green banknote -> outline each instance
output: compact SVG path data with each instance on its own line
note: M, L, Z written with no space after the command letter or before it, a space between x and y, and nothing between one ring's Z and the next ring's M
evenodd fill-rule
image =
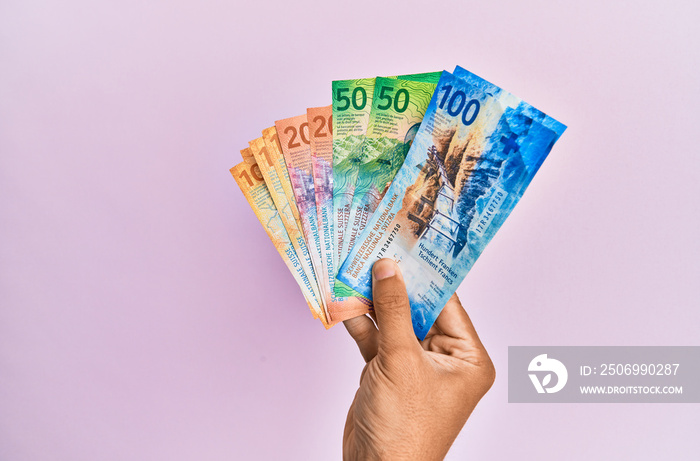
M373 212L386 189L402 164L423 117L437 84L380 77L376 79L375 91L368 129L362 152L362 162L359 166L356 185L350 212L348 228L341 258L345 257L354 244L357 234L363 230L367 219Z
M437 85L442 74L440 70L439 72L433 72L414 74L409 74L393 77L388 78L397 78L403 80L407 80L420 82L431 83Z
M334 259L334 267L338 268L341 262L340 255L345 235L362 153L362 146L367 130L375 83L375 78L332 81L332 121L333 143L333 211L334 215L333 238L335 250Z
M366 137L363 144L352 203L350 208L349 219L339 259L344 260L353 246L357 237L364 229L367 221L377 207L386 190L403 162L413 139L416 134L437 84L424 81L439 78L440 73L418 74L415 80L404 80L404 77L376 78L375 88ZM336 296L359 296L360 294L351 289L341 282L334 284Z
M334 191L334 220L335 264L336 269L346 256L350 247L347 243L347 235L350 230L350 214L360 167L364 160L363 152L364 140L364 135L361 131L362 124L356 124L357 129L355 134L342 143L334 143L334 181L342 180L341 188ZM369 121L367 110L371 112L372 100L364 98L376 92L375 79L361 79L370 82L366 83L359 80L348 80L334 82L333 93L334 100L333 109L334 119L341 117L346 119L339 124L340 128L351 126L351 122L347 118L354 117L364 122L366 116L365 132L368 127ZM394 80L398 79L437 84L442 72L429 72L386 77ZM333 290L340 296L359 296L357 292L348 289L341 281ZM349 93L352 97L349 108L347 98ZM361 107L365 108L360 114L356 111ZM335 145L341 145L338 150ZM358 89L359 85L363 90ZM337 98L338 104L335 104Z

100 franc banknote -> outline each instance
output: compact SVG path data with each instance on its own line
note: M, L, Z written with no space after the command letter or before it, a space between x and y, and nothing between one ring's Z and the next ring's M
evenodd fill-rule
M447 301L514 207L565 127L501 89L482 80L443 72L442 76L404 163L339 271L338 279L363 295L371 297L371 265L385 256L394 259L401 266L410 300L414 330L419 339L423 339Z

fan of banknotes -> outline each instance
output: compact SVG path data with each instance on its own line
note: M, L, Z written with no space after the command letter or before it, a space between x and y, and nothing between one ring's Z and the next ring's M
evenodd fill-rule
M244 161L229 170L302 291L312 313L327 328L336 323L371 311L371 265L380 258L391 258L398 262L407 285L415 334L422 340L446 303L519 200L553 146L566 127L524 101L458 66L454 71L336 81L332 82L332 105L308 109L301 115L277 121L241 152Z

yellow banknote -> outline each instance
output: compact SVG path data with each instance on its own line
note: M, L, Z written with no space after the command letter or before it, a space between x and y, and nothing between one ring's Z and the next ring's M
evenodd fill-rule
M286 198L290 206L290 208L299 229L302 229L302 225L296 199L294 195L285 159L282 151L277 132L276 127L272 126L262 131L264 142L279 178Z
M307 239L306 233L308 229L308 223L302 223L298 203L294 192L286 159L281 146L276 126L274 126L263 130L263 139L268 152L273 162L282 186L285 196L290 204L291 209L299 228L302 232L311 256L314 271L317 275L324 273L323 268L319 267L320 263L320 253L318 257L314 251L316 241ZM327 305L324 301L322 290L322 302L326 318L331 319Z
M290 204L285 195L280 177L274 167L275 163L265 144L262 137L249 142L248 152L252 154L261 172L280 217L294 247L303 269L311 283L311 287L316 298L322 302L324 301L323 295L319 287L319 276L314 272L312 260L302 233L299 228L292 212ZM315 313L316 317L321 316L325 317L324 309L320 309Z
M264 168L260 167L265 164L258 164L255 156L252 150L259 148L259 146L255 141L251 141L248 148L245 148L239 151L245 163L256 164L262 174L274 203L290 238L295 249L297 256L301 263L305 273L311 284L314 296L320 302L317 304L323 304L322 298L319 295L318 288L314 273L309 273L304 266L304 261L299 250L292 237L292 235L286 225L283 213L280 213L280 208L285 209L284 206L280 206L275 200L274 193L266 179ZM319 317L317 310L312 308L312 312L314 319ZM325 318L328 319L327 315Z
M247 148L240 150L240 152L241 156L245 163L252 164L253 164L257 163L255 158L254 158L253 154L250 149L251 148Z
M241 152L246 160L230 169L231 173L257 217L299 286L312 312L317 312L322 308L318 299L314 296L310 281L306 275L296 253L265 183L258 164L250 161L251 156L245 157L250 151ZM319 317L326 328L331 326L323 317Z

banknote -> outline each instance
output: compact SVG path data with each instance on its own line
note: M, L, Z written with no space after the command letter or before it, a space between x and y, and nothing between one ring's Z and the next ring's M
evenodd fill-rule
M322 299L317 276L314 272L310 254L303 236L302 232L299 228L292 212L290 204L285 195L280 177L274 167L275 161L269 152L262 137L249 142L248 152L252 154L262 174L270 194L304 271L310 282L314 297L318 300ZM322 308L314 313L315 317L326 316Z
M311 257L315 273L322 274L323 268L321 261L321 249L316 207L313 173L311 158L308 121L306 113L301 115L281 120L275 122L279 140L289 174L290 181L296 201L300 217L303 232ZM321 291L326 317L330 318L327 309L327 303Z
M517 107L518 110L527 116L541 123L546 127L561 135L566 128L566 126L537 109L516 96L511 94L490 82L457 65L453 73L454 76L466 81L469 85L480 88L485 92L498 94L503 104L506 104L511 107Z
M342 261L341 256L355 184L359 166L362 146L367 129L372 102L375 78L352 80L340 80L332 82L332 120L333 142L333 185L334 219L333 236L335 252L334 257L337 268Z
M336 272L334 262L333 221L333 179L332 110L331 106L306 109L309 129L309 135L318 225L321 247L321 264L325 270L318 277L331 318L336 321L348 319L367 312L371 305L366 298L346 297L336 297L333 288Z
M350 211L348 226L341 253L341 261L354 245L356 238L364 228L367 221L374 211L391 181L402 164L412 141L416 134L435 89L436 83L377 77L375 85L375 89L367 132L362 149L361 163L358 170L357 181ZM340 289L336 289L337 294L347 296L354 293L343 290L344 285L339 283Z
M251 164L255 164L256 162L255 158L253 154L250 149L251 148L245 148L241 150L240 149L240 153L242 158L245 163Z
M292 213L299 229L303 229L296 201L290 179L289 174L279 140L276 128L277 127L273 126L262 130L262 135L267 152L271 159L275 170L280 181L286 199L289 204Z
M304 271L271 197L265 184L263 176L257 164L251 161L252 156L249 151L242 154L246 160L229 170L239 186L249 204L293 276L299 286L306 301L312 313L320 308L319 300L314 297L310 281ZM323 317L319 317L326 328L331 326Z
M333 267L333 243L331 238L333 225L332 212L333 185L332 180L332 116L330 107L307 108L307 118L309 129L309 142L317 217L317 224L320 242L320 256L322 271L318 276L319 284L324 292L324 298L327 303L331 296L329 287L334 273L331 268ZM330 151L331 156L326 155Z
M494 85L465 73L451 74L444 71L404 163L340 269L338 279L365 296L371 297L371 265L378 259L385 257L393 258L402 268L411 304L414 332L422 340L447 301L517 203L554 144L566 127Z
M426 73L412 74L408 74L390 77L388 78L398 78L398 79L430 83L437 84L443 72L428 72Z

